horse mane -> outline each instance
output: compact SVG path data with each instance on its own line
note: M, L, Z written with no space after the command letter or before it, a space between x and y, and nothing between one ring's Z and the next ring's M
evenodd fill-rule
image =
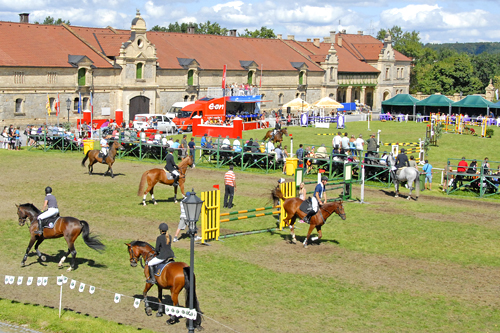
M19 207L27 208L28 209L33 211L37 214L40 214L41 212L34 204L30 203L27 203L19 205Z
M179 165L179 169L181 167L188 166L186 165L190 162L188 161L193 157L189 156L187 156L179 163L178 167Z
M129 244L132 246L146 247L148 246L154 249L154 247L148 243L143 241L137 240L135 241L133 241Z

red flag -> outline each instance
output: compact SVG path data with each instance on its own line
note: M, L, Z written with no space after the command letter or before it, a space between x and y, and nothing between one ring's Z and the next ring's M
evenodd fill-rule
M226 73L227 65L224 65L223 68L222 86L223 90L226 86Z
M57 98L55 102L56 117L57 115L58 117L60 110L60 99L59 94L58 92Z

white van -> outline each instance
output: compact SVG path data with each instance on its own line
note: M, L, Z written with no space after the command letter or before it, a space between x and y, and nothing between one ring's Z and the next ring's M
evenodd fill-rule
M183 107L196 103L194 102L196 101L191 101L189 102L178 102L174 103L166 114L168 117L172 119L176 117Z
M176 125L173 123L171 118L166 115L158 114L136 114L133 122L134 128L139 131L143 129L145 130L150 129L156 129L161 132L170 133L170 132L174 133L176 130Z

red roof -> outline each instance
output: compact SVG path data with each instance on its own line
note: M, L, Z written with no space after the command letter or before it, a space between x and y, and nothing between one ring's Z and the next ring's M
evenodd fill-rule
M351 34L342 34L343 39L343 43L347 43L348 47L350 46L358 52L364 59L369 60L378 60L378 56L383 46L383 43L374 37L369 35ZM407 57L398 51L394 50L395 54L395 59L398 61L412 61L412 59Z
M99 68L109 68L113 66L104 58L82 42L64 27L59 25L45 25L21 23L4 22L0 22L0 28L1 32L0 37L0 66L27 67L73 67L68 62L68 55L82 55L86 56L93 61L93 65Z
M158 63L161 68L182 69L177 58L195 59L202 69L214 69L221 70L226 63L228 70L244 70L239 61L253 61L264 70L296 70L290 62L305 62L309 71L323 71L314 61L296 52L279 39L246 38L196 34L192 34L157 32L148 32L147 37L157 48Z
M118 56L120 48L123 43L128 41L130 37L130 31L126 30L118 30L110 28L98 28L76 27L70 27L75 33L101 52L104 51L106 56Z

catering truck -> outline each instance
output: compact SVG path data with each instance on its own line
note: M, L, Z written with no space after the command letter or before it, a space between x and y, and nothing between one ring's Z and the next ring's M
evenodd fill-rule
M182 108L177 114L173 121L180 130L189 132L192 131L193 117L198 116L202 116L204 124L208 120L215 119L225 121L226 117L231 117L238 116L249 119L258 118L260 110L261 95L257 96L229 96L217 98L204 97L204 98L198 100L193 104L188 105Z

